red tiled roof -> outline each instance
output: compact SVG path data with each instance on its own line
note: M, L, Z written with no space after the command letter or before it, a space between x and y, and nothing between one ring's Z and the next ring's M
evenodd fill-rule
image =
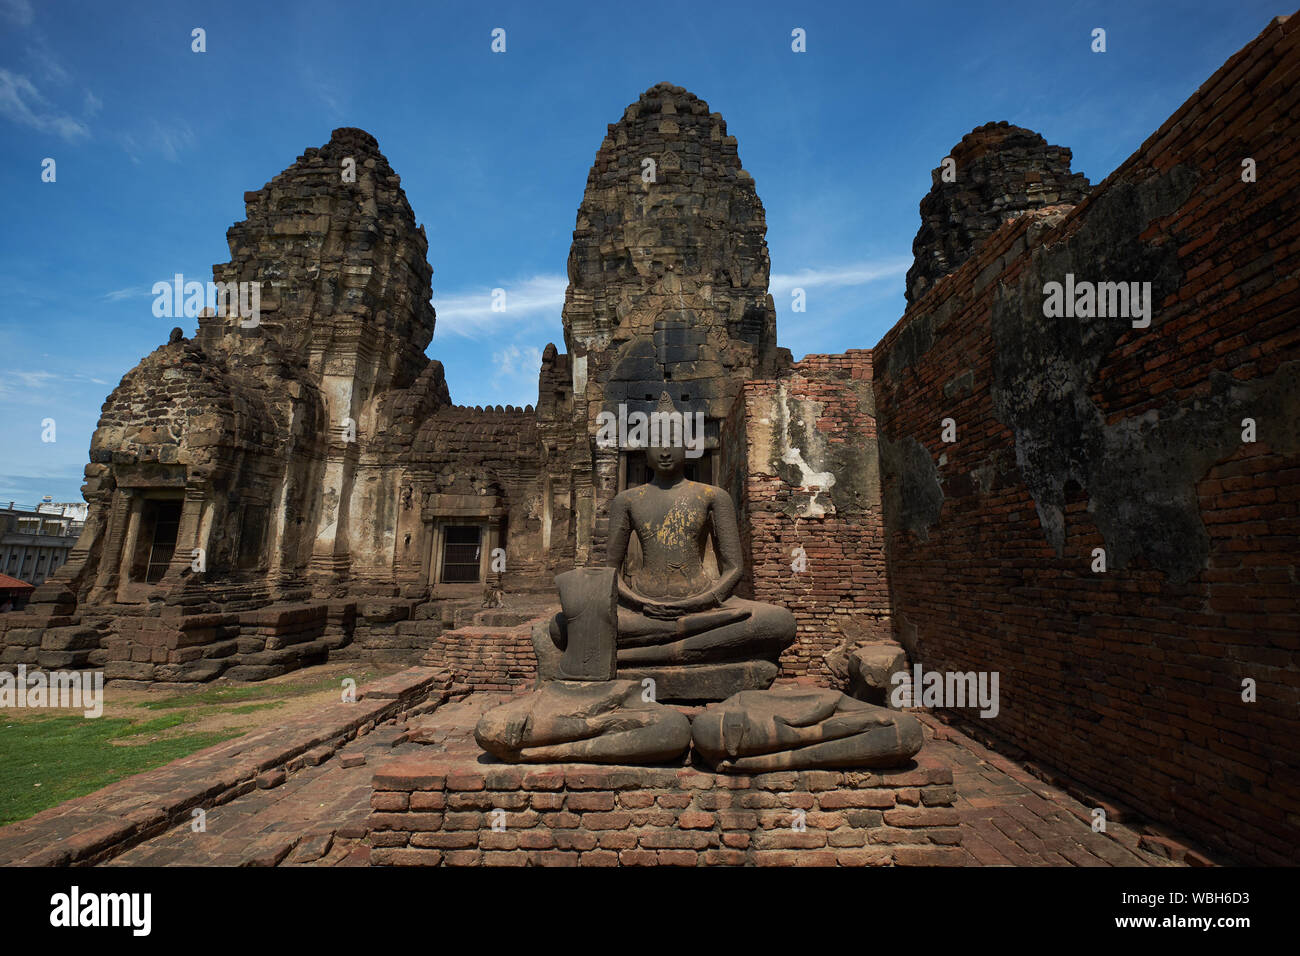
M34 590L35 586L31 584L0 573L0 590Z

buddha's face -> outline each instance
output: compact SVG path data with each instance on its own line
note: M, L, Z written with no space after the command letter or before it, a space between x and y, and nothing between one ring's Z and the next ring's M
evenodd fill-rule
M685 452L684 447L679 447L647 448L646 453L647 464L653 471L658 479L666 481L679 477L684 472Z

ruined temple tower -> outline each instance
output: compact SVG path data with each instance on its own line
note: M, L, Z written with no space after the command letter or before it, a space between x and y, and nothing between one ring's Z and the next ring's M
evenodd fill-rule
M727 135L726 122L702 100L681 88L662 82L643 93L608 130L595 159L578 213L569 260L563 323L572 383L572 425L576 435L594 436L601 412L652 412L665 391L682 412L705 414L707 451L694 465L696 477L711 481L719 431L745 379L770 378L789 363L789 353L777 348L775 307L768 291L769 268L765 216L751 176L741 167L735 137ZM641 462L635 449L597 448L593 442L576 441L571 465L577 500L574 549L579 564L603 552L608 502L635 477Z
M404 583L418 582L419 563L403 563L395 541L404 461L390 447L413 434L413 423L449 403L441 366L423 354L435 329L426 241L393 171L369 133L340 128L324 147L310 149L261 189L245 194L247 217L228 231L231 260L214 267L213 281L240 291L199 315L197 335L187 340L180 329L130 372L108 397L92 441L84 491L90 506L86 529L67 563L37 596L30 623L44 625L43 647L32 662L49 665L103 664L109 678L170 681L266 677L317 659L348 638L348 609L326 603L346 592L395 596Z
M907 273L905 293L909 306L939 279L957 269L1006 220L1043 206L1077 204L1090 192L1087 177L1071 171L1072 150L1048 144L1039 133L1003 121L981 125L964 136L949 152L950 165L932 170L933 187L920 203L922 224L913 242L914 263Z
M386 398L392 391L410 389L431 363L424 353L435 331L426 240L395 174L370 134L348 128L337 130L325 146L311 150L260 190L246 194L247 219L228 230L232 261L213 270L217 281L249 281L262 283L261 319L255 329L236 316L202 318L196 343L206 351L224 354L229 365L267 383L292 378L318 398L322 424L303 419L290 391L278 404L282 434L293 438L309 431L318 459L312 473L288 474L273 499L246 506L264 508L270 517L270 571L300 570L305 560L312 580L325 583L391 573L394 528L392 504L398 497L395 462L380 456ZM431 381L420 382L432 407L448 402L439 368Z

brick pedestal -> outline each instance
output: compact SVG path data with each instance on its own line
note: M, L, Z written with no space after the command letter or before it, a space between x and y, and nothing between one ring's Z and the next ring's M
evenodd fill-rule
M370 819L371 865L639 866L756 865L836 866L961 865L960 836L951 771L922 753L909 768L875 772L811 771L729 776L691 769L554 765L518 766L480 763L468 756L405 757L380 768L374 776Z

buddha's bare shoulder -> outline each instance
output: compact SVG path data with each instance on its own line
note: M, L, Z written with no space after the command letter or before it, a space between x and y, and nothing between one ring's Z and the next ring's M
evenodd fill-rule
M648 485L644 484L638 486L629 488L617 494L613 500L613 505L628 505L643 499L646 495Z
M696 494L709 502L724 501L728 503L733 503L730 494L724 489L716 485L690 481L691 493Z

